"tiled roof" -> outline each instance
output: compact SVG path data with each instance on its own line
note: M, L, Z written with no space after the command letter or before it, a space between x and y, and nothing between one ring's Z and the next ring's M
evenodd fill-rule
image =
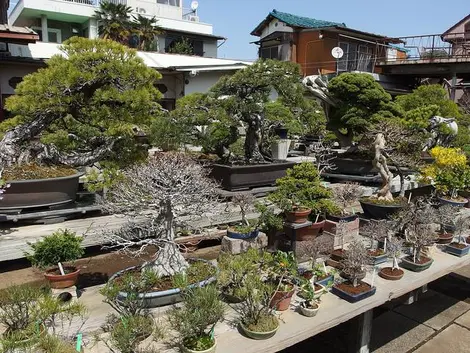
M36 32L31 29L27 27L24 27L12 26L5 24L0 24L0 32L9 32L13 33L30 34L34 35L37 34Z
M270 12L270 15L287 24L291 26L305 28L317 28L334 27L338 26L339 27L345 27L347 26L343 23L334 22L322 20L299 16L292 14L278 11L274 9L274 10Z

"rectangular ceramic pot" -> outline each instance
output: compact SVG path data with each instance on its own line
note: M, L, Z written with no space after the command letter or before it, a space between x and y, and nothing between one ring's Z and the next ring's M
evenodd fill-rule
M465 248L461 249L454 247L450 245L448 245L445 247L445 251L453 255L460 257L462 257L469 254L470 249L470 245L467 245Z
M326 287L327 287L329 283L333 283L334 281L334 276L332 275L329 276L319 281L315 281L316 284L322 285Z
M331 292L341 298L351 303L355 303L359 301L363 300L375 294L376 292L376 287L372 287L369 291L365 292L355 295L353 295L344 291L340 289L335 286L333 286Z
M373 261L373 265L376 265L381 264L387 261L388 257L388 255L386 254L382 254L384 255L381 255L373 257L372 258L374 262Z

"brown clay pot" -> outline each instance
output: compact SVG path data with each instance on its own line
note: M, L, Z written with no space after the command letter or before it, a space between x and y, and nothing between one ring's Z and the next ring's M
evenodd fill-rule
M380 277L385 279L387 280L396 281L401 279L404 275L404 271L400 269L397 270L399 271L395 271L396 273L392 274L390 273L392 268L390 267L384 267L378 273Z
M438 244L449 244L453 241L454 235L449 233L445 233L443 234L439 234L439 238L437 240Z
M278 291L276 292L271 300L270 305L271 309L273 306L278 311L285 311L289 308L293 294L295 293L294 287L291 291L287 292L282 291Z
M316 238L320 233L322 231L325 224L325 220L316 223L314 223L310 226L297 231L296 238L297 241L310 241Z
M74 286L77 282L80 271L81 270L74 267L64 267L64 271L69 272L64 275L59 275L55 274L58 270L58 268L54 268L45 272L44 274L45 278L49 281L51 288L57 289L61 289L68 288Z
M286 212L286 218L287 222L292 223L300 224L304 223L308 221L308 216L310 215L311 211L310 209L301 208L297 208L292 211L288 212Z

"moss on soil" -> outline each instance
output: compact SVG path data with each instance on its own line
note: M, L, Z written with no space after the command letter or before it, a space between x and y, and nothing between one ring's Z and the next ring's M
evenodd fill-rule
M257 323L245 324L246 328L250 331L255 332L269 332L274 330L279 326L279 322L277 318L273 315L262 315Z
M388 206L402 206L407 204L408 200L405 198L401 198L399 197L395 198L391 201L383 200L379 200L378 198L372 197L368 197L366 198L362 198L361 201L371 204L377 205Z
M71 176L78 172L74 169L69 167L63 166L41 166L34 164L26 164L24 165L17 165L5 168L3 175L3 179L10 181L24 180L43 179Z

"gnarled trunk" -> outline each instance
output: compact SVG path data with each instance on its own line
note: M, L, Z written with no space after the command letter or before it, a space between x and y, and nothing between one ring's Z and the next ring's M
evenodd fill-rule
M372 162L374 167L377 168L381 177L383 182L382 187L377 193L378 200L393 201L393 196L391 192L391 185L393 178L393 174L391 173L387 164L387 160L385 156L382 152L385 148L385 139L382 133L378 133L374 145L374 150L375 154L374 158Z
M262 132L262 119L260 115L254 115L246 119L248 126L246 132L245 142L244 146L245 152L245 157L248 162L253 163L261 163L266 161L261 153L260 147Z

